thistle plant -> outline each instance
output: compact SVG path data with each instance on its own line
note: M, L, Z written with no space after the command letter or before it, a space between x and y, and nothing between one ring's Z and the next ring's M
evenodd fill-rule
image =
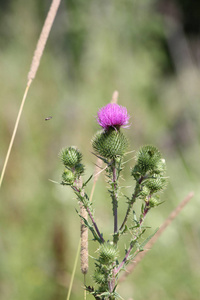
M90 230L94 241L98 243L97 248L98 255L94 260L95 267L93 276L94 286L89 286L85 285L85 289L97 299L107 299L112 300L120 297L117 291L117 287L119 275L125 269L126 265L132 261L139 252L143 251L145 244L150 240L153 235L149 235L145 240L143 236L147 229L144 225L145 218L150 211L162 203L160 200L160 193L166 186L166 180L165 176L166 166L165 161L159 151L155 146L149 145L142 146L137 152L135 156L135 165L131 167L130 175L132 178L131 196L123 195L124 201L120 200L120 205L126 205L126 213L122 220L118 220L118 210L119 200L122 196L121 189L120 180L124 165L124 158L127 153L129 145L128 140L122 131L122 128L130 127L129 122L130 117L127 112L126 108L115 103L111 103L100 109L97 115L97 122L101 126L101 130L96 133L92 139L93 154L99 158L105 165L105 172L109 195L112 202L113 226L112 232L107 237L99 228L96 222L94 213L93 206L85 190L89 181L91 180L92 174L85 182L82 178L85 168L82 162L82 153L75 147L67 147L60 152L60 157L65 169L62 174L62 185L71 187L82 206L88 214L89 220L79 212L79 214L84 226ZM124 234L129 235L129 246L120 254L119 247L120 243ZM134 207L137 200L141 212L137 216Z

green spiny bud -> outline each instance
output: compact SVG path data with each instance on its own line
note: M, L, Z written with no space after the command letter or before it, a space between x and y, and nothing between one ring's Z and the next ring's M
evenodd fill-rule
M142 174L141 175L142 171L138 165L136 164L131 171L131 174L135 179L137 182L139 180Z
M162 190L166 187L166 179L163 178L159 176L158 176L154 178L150 178L146 180L145 181L144 183L147 188L149 189L151 194L154 193L155 193Z
M139 168L143 171L144 175L147 171L151 171L155 169L157 164L160 160L161 159L161 155L157 148L153 146L149 145L145 146L143 146L138 152L137 157L137 161Z
M121 159L122 160L120 156L116 156L115 160L117 164L118 162L118 164L121 163Z
M97 132L97 133L94 137L92 143L93 149L101 156L107 158L112 158L118 156L123 156L128 146L128 141L124 134L121 132L112 128L108 129L110 130Z
M63 163L67 168L71 168L75 167L75 165L79 164L81 162L82 156L81 152L75 147L67 147L69 148L62 149L59 155Z
M158 206L161 202L159 202L159 198L157 197L151 197L149 200L149 205L151 208L154 207Z
M150 193L150 191L148 187L147 186L143 186L142 190L139 192L139 194L140 198L144 198L148 196Z
M108 243L104 243L99 249L99 259L98 259L101 264L108 265L112 263L116 260L118 255L118 251L115 245Z
M93 277L94 281L98 284L104 284L106 282L107 278L106 274L101 272L101 270L97 269L99 270L95 270Z
M62 175L63 183L66 184L73 184L75 179L75 177L72 171L67 169L66 168Z
M154 171L157 175L158 174L163 175L166 171L166 164L165 159L160 159L157 163L155 168Z
M80 163L75 166L75 170L76 174L80 176L81 175L83 174L85 169L83 164Z

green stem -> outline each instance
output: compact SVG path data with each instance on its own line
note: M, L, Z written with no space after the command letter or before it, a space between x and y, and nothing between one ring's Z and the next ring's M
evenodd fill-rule
M95 229L97 234L99 237L102 243L106 242L105 241L102 236L95 221L93 216L89 208L90 207L86 207L86 209L89 215Z
M87 201L86 201L84 201L84 196L86 199L87 200L87 196L85 193L83 198L82 194L81 196L81 189L80 189L75 186L71 186L82 203L84 207L87 211L90 218L95 229L97 234L99 237L101 241L101 243L104 243L105 241L102 236L94 219L94 217L90 209L89 205L87 205Z
M117 210L118 206L117 191L116 175L116 168L114 165L113 170L113 182L114 184L113 189L114 187L113 194L113 204L114 220L114 233L117 233L118 229L118 219Z
M131 198L131 201L129 202L126 214L122 224L119 229L121 231L124 227L128 219L128 217L130 213L134 203L135 203L137 197L139 192L140 192L141 188L141 185L142 181L146 178L142 177L138 180L138 181L136 185L135 190Z
M151 198L152 195L150 195L149 194L148 199L145 204L144 210L141 217L139 223L140 223L140 227L141 226L146 216L150 209L149 202Z
M116 162L114 158L112 166L112 192L111 194L113 207L114 225L114 230L113 241L116 245L118 241L118 187L117 178L118 180L117 173Z
M66 300L69 300L70 299L72 287L74 279L76 269L77 265L80 252L81 244L81 239L79 240L79 244L78 246L76 255L75 259L72 273L69 287L67 296Z
M122 268L123 268L128 258L133 247L133 243L131 243L129 248L123 260L117 268L115 268L114 272L115 276L118 274L121 269Z
M119 229L121 231L124 227L128 219L128 217L131 211L133 205L136 200L139 190L139 186L136 185L135 191L132 196L131 201L129 202L126 214L122 224Z

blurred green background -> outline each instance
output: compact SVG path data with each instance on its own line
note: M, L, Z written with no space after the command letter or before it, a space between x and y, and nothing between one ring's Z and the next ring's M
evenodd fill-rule
M67 0L63 0L60 7L47 43L37 75L30 89L0 193L0 299L9 300L65 300L79 240L79 218L75 211L77 205L73 193L67 188L53 183L48 179L60 181L62 167L58 157L59 150L65 146L76 145L83 152L86 169L85 178L93 172L95 160L91 153L91 138L98 128L95 118L98 109L110 101L114 90L119 90L119 104L126 106L131 117L132 128L124 130L130 140L130 149L138 150L141 145L151 143L158 147L167 161L169 184L161 198L166 202L150 213L145 222L154 228L161 225L169 214L192 189L196 193L193 199L165 232L153 248L135 270L119 288L119 292L124 299L200 300L200 240L199 205L200 187L199 183L200 171L200 122L199 118L200 96L200 5L199 1L179 0L174 1L132 0ZM28 71L36 44L51 1L29 0L0 0L0 97L1 101L0 118L0 164L2 168L25 86ZM106 228L106 234L112 230L112 215L110 202L102 176L99 180L94 196L95 212L100 228ZM83 299L83 277L78 267L70 300ZM125 168L125 184L130 185L129 170L135 161L131 161ZM125 206L125 199L121 199L121 219ZM92 255L96 246L90 241ZM48 115L54 117L49 121L43 121ZM87 277L87 283L91 284L90 271ZM88 187L88 193L91 188L91 183Z

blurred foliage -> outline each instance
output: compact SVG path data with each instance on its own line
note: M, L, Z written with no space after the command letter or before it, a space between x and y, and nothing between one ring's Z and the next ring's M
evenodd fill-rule
M101 1L66 0L62 2L53 26L36 78L31 86L1 190L0 221L0 288L1 298L5 300L41 299L46 300L58 300L65 299L79 238L79 218L75 211L76 203L72 194L68 189L52 183L48 179L60 181L61 165L58 158L58 153L62 147L75 145L82 151L87 168L86 177L93 172L95 160L91 153L90 139L98 128L95 118L98 108L108 103L115 89L119 90L119 104L126 106L131 116L132 128L124 131L130 139L130 148L137 150L143 144L154 144L160 149L167 161L169 180L169 187L163 195L164 205L158 207L146 223L154 228L160 225L169 214L190 190L195 190L195 197L163 235L151 251L140 264L135 271L119 289L124 298L164 300L175 299L199 299L200 262L199 258L200 242L200 228L198 216L200 190L199 183L200 122L199 117L200 99L199 82L200 73L199 40L199 20L200 16L199 3L192 1L117 0ZM25 86L28 71L36 44L51 1L34 1L10 0L0 2L0 96L1 100L0 133L1 140L0 157L0 167L3 164ZM94 198L99 228L112 226L111 215L111 206L104 185L103 175L98 182ZM83 279L78 269L72 293L71 300L83 298ZM120 212L122 217L125 210L122 198ZM91 244L91 256L96 246ZM126 167L126 173L130 172L129 162ZM50 121L43 120L49 116L53 116ZM122 182L128 186L133 182ZM91 280L88 273L87 285Z

